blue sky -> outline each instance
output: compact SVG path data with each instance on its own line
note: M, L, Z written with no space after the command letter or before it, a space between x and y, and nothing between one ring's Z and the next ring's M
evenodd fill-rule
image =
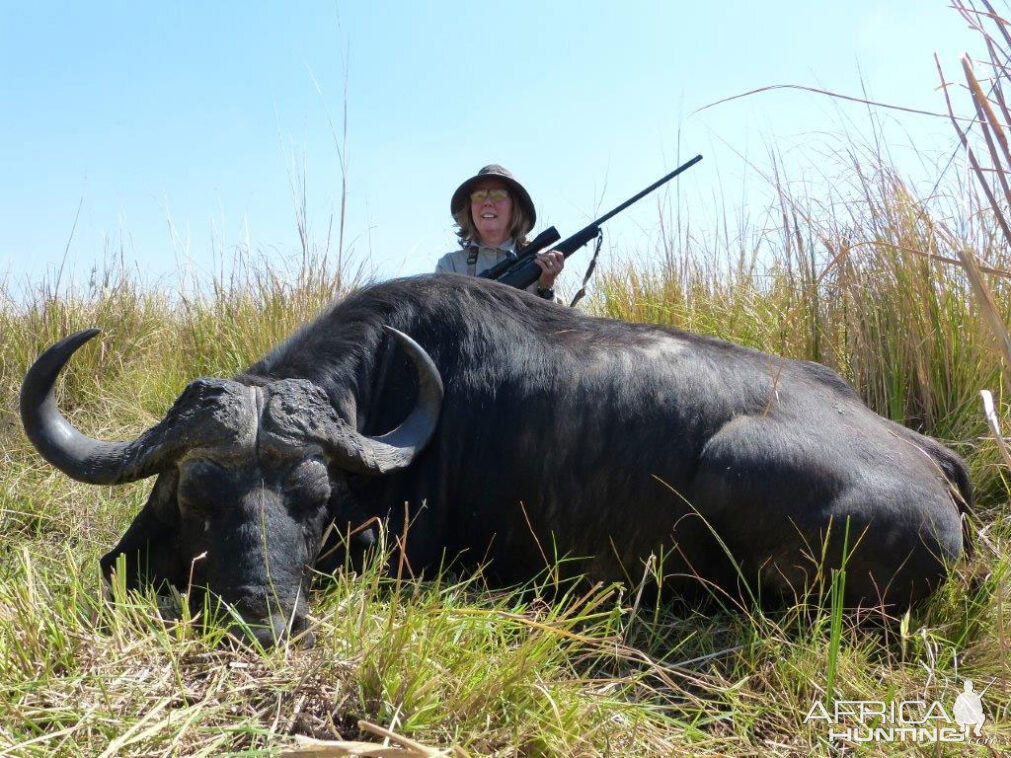
M459 182L489 161L507 165L532 193L542 222L569 233L698 152L707 158L682 178L685 203L701 215L720 201L745 206L761 197L742 157L762 164L770 147L783 151L801 173L818 164L826 136L866 120L865 109L803 92L771 91L697 113L700 106L756 88L790 82L859 95L862 78L874 99L943 111L932 55L938 53L950 77L959 73L959 55L978 43L943 0L828 0L703 3L651 2L508 2L76 3L4 3L0 42L0 269L16 285L51 278L62 259L80 205L80 216L67 255L68 273L85 282L92 267L116 257L152 281L184 269L204 278L243 245L280 263L299 249L291 177L304 178L310 237L322 245L340 197L338 149L347 82L348 247L383 277L427 271L454 244L448 199ZM613 246L648 254L657 231L656 205L647 201L607 230ZM903 140L907 132L928 157L955 148L949 125L939 120L897 115L886 117Z

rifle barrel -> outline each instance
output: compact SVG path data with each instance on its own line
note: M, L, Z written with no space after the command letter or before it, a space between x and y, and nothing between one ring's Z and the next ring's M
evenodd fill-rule
M619 205L574 234L553 247L567 257L598 235L600 225L703 159L701 154L696 156ZM523 289L537 280L540 275L540 269L533 260L535 251L531 251L515 260L503 270L497 270L489 277L507 285Z
M591 226L596 226L605 222L673 178L702 160L703 155L699 154L641 191L595 221Z

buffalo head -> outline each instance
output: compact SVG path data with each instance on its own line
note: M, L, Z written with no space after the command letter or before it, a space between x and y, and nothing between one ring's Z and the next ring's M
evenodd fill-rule
M127 587L167 583L190 592L189 603L198 610L207 591L240 616L257 639L270 645L288 631L299 633L307 626L305 595L327 526L349 507L346 474L382 475L407 467L433 435L442 401L442 381L429 355L407 335L389 328L414 365L419 387L417 404L398 428L378 438L358 433L354 418L345 419L322 388L305 379L258 380L253 384L217 379L199 379L188 385L163 420L130 442L108 443L85 437L59 412L52 392L56 377L75 351L99 332L96 328L73 334L46 350L31 367L21 387L21 413L26 434L43 457L70 477L92 484L118 484L158 475L147 502L116 547L100 561L106 578L114 570L118 556L125 556Z

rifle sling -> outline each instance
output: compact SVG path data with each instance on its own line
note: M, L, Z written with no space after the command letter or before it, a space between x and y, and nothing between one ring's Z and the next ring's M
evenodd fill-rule
M594 272L600 250L602 245L603 235L602 227L598 227L594 252L585 273L579 290L575 295L569 304L569 307L573 307L586 295L586 286Z

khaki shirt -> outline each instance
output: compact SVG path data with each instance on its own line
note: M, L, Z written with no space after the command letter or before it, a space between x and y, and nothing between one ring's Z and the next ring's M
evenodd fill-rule
M494 248L479 245L476 264L468 266L468 259L471 252L469 248L463 248L447 253L440 258L435 269L435 273L457 273L475 276L499 263L509 257L515 257L513 240L509 240L500 247ZM527 291L536 294L538 284L536 280L526 288Z

